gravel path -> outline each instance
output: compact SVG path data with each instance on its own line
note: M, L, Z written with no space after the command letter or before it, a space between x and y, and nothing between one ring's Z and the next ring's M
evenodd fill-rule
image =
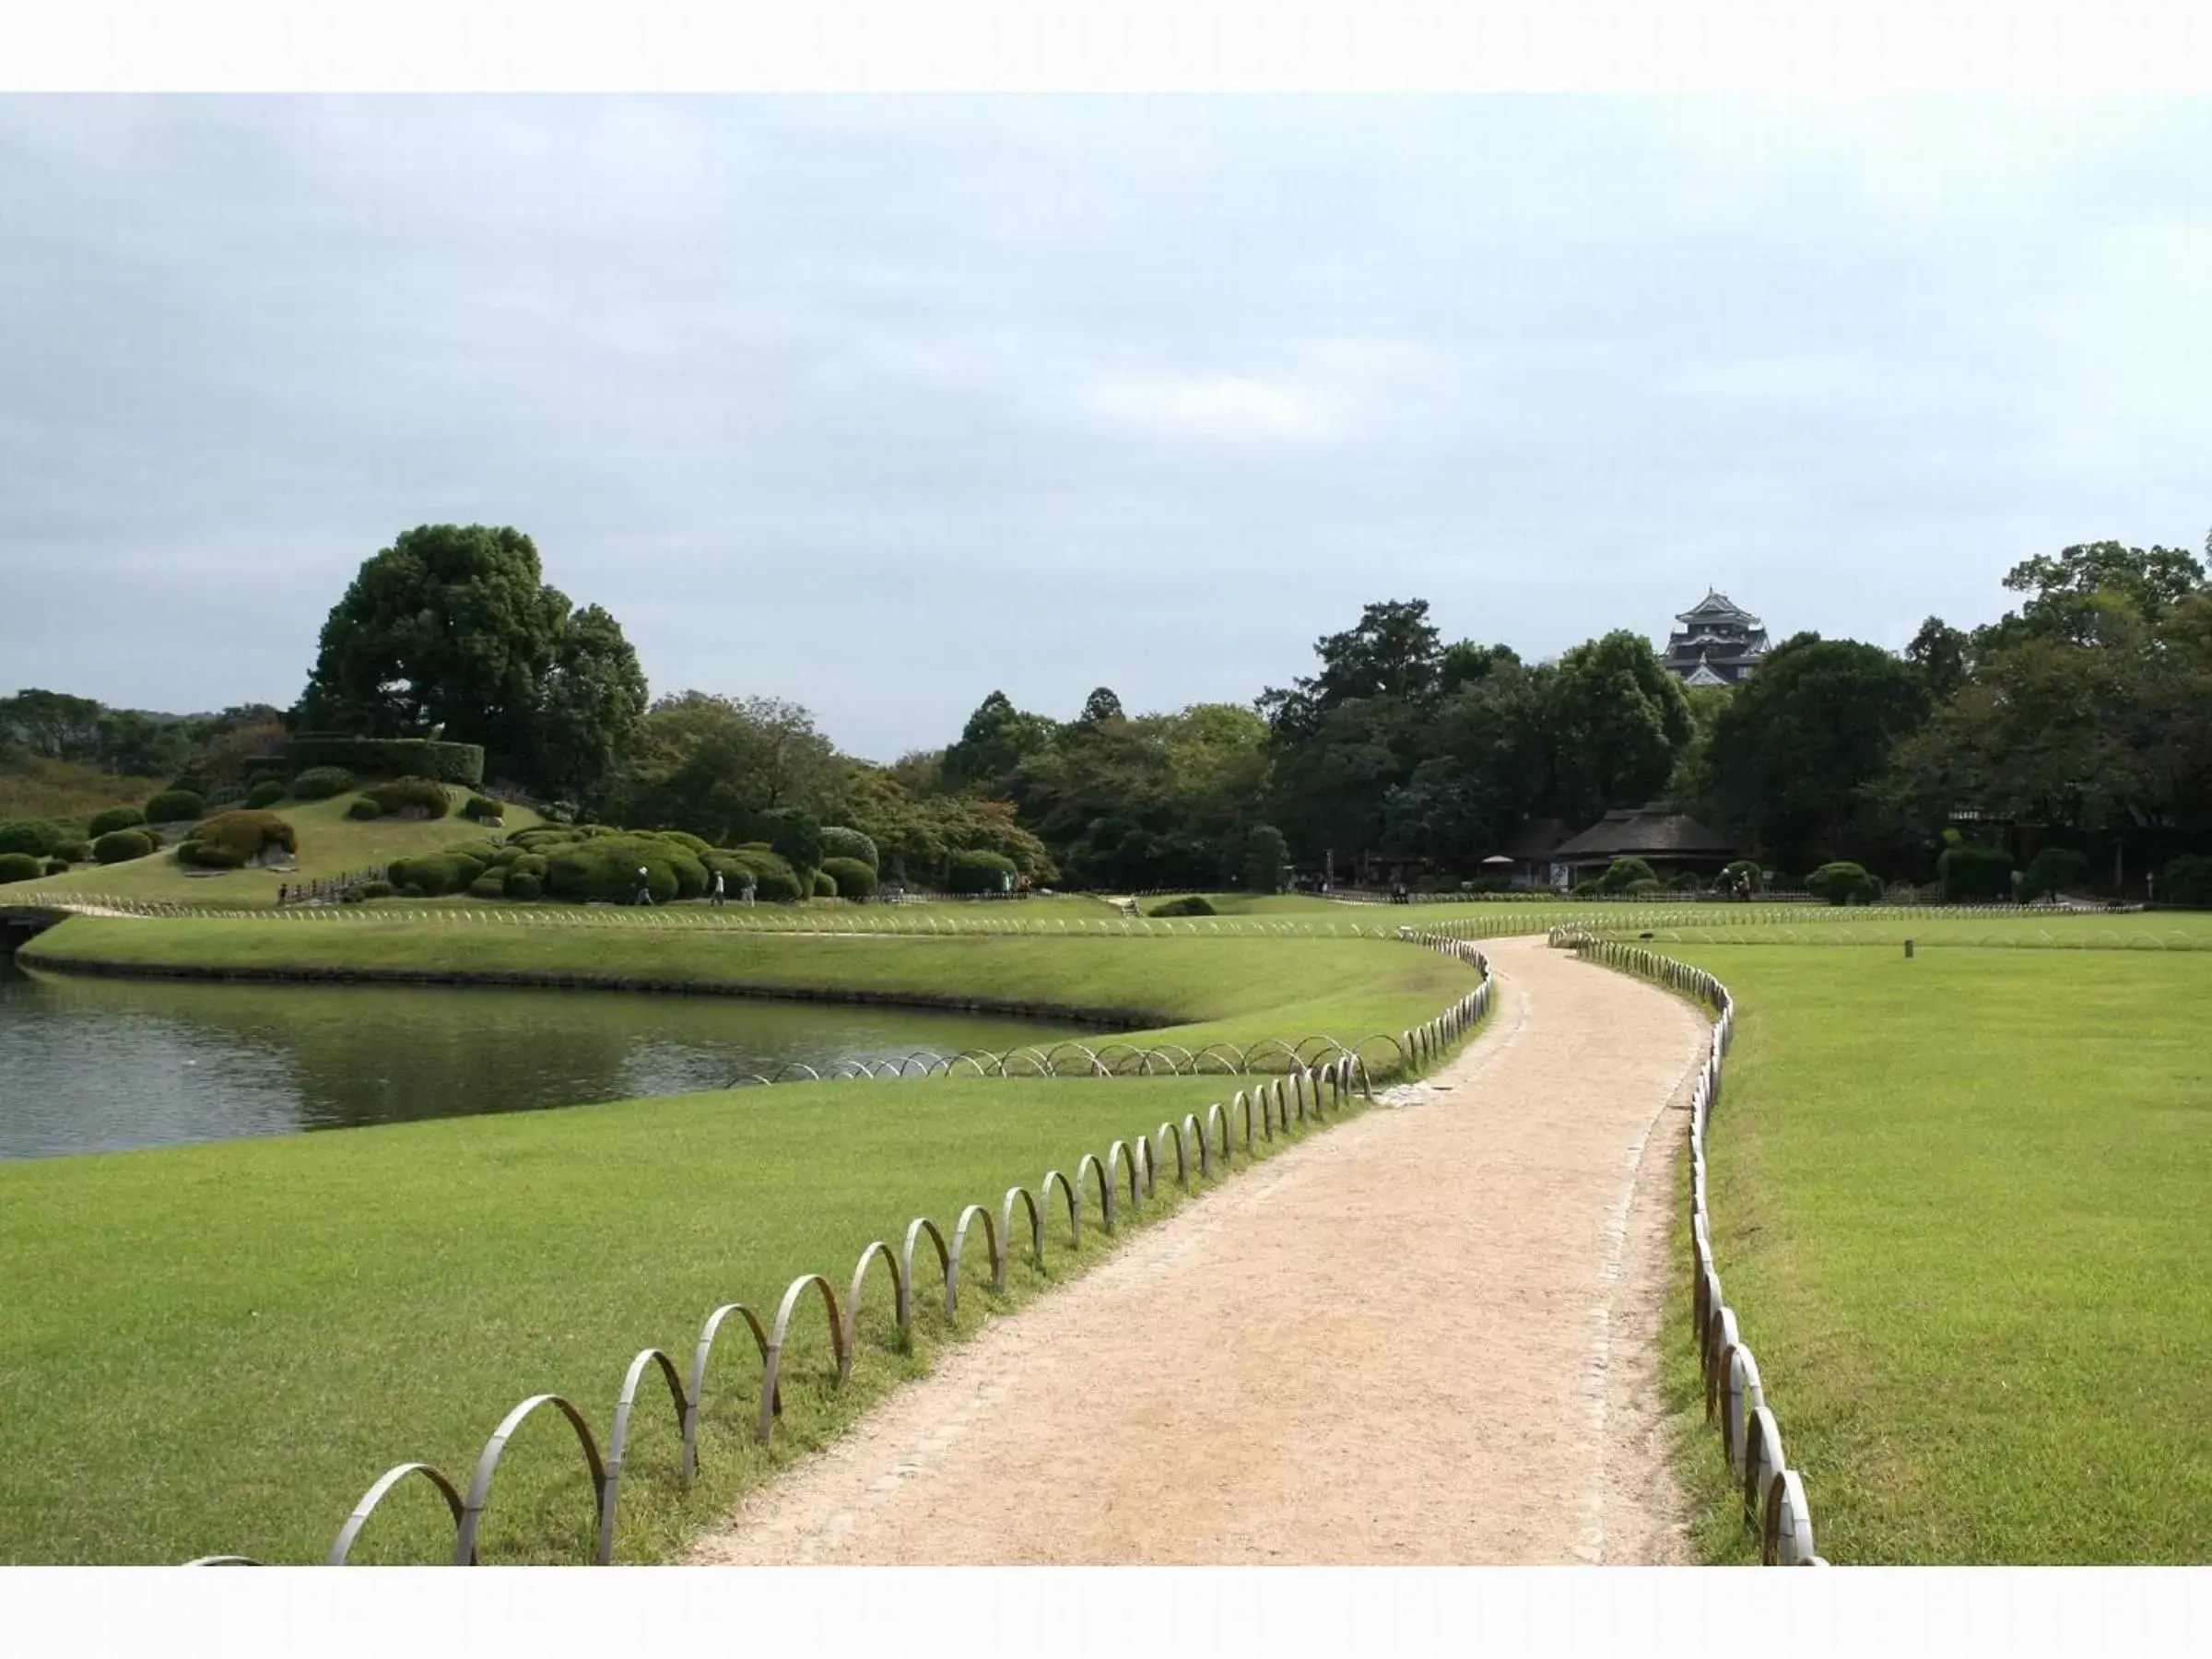
M1518 939L1488 944L1500 988L1490 1025L1435 1081L1266 1161L1147 1230L1084 1277L991 1325L816 1457L753 1494L691 1559L728 1563L1308 1563L1648 1562L1686 1560L1654 1380L1674 1152L1705 1028L1685 1004L1624 977Z

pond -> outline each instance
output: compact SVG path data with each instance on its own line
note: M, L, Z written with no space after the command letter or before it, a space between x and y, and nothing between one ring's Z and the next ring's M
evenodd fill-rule
M218 984L90 978L28 971L0 956L0 1160L502 1112L713 1088L795 1062L824 1070L844 1060L894 1061L921 1051L1004 1050L1074 1034L1069 1029L1015 1019L858 1005L501 988Z

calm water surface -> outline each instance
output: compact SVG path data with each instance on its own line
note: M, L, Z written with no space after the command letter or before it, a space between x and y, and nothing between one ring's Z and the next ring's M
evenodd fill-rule
M796 1061L823 1070L840 1061L1020 1046L1065 1033L1040 1023L868 1006L501 988L203 984L99 979L30 972L0 957L0 1160L528 1109L712 1088Z

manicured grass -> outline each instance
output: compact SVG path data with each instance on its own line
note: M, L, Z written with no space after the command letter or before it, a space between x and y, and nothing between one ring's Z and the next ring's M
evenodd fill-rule
M1220 1077L1090 1082L950 1082L811 1085L0 1166L0 1407L9 1454L0 1461L0 1560L148 1562L227 1551L279 1560L317 1560L371 1478L397 1461L426 1458L464 1484L483 1441L511 1405L542 1389L571 1394L604 1437L624 1367L638 1348L657 1343L685 1370L707 1310L739 1298L768 1315L794 1275L821 1270L842 1296L861 1246L927 1214L948 1231L966 1202L996 1205L1005 1191L1230 1093ZM760 1364L738 1323L717 1347L697 1487L681 1493L666 1391L642 1396L622 1489L621 1559L655 1559L768 1471L827 1439L897 1381L924 1369L939 1343L1101 1253L1094 1190L1079 1258L1070 1253L1064 1209L1050 1238L1047 1276L1018 1265L1005 1299L989 1296L987 1261L965 1268L957 1327L924 1289L912 1349L897 1350L881 1267L865 1294L860 1359L851 1383L835 1389L818 1303L804 1309L787 1360L784 1417L771 1449L752 1443ZM484 1539L489 1560L586 1559L590 1494L566 1426L541 1416L524 1429L501 1471ZM360 1559L436 1559L452 1529L428 1486L395 1496L362 1544ZM1171 1207L1167 1183L1146 1215Z
M187 873L168 847L144 858L112 865L83 865L64 876L11 885L5 893L7 900L29 901L45 892L116 895L137 900L233 907L274 907L279 886L329 877L465 841L486 840L488 833L463 817L407 823L389 818L358 821L344 817L352 795L313 803L284 802L272 808L294 826L299 837L299 869L290 873L245 868L211 875ZM491 839L540 821L526 808L510 806L503 830L488 832ZM456 804L468 793L455 790Z
M1799 945L1880 947L1898 951L1911 938L1916 947L2041 948L2145 951L2212 949L2212 912L2167 910L2121 914L2053 912L2000 916L1947 916L1935 908L1915 914L1884 913L1827 907L1793 915L1779 907L1752 921L1724 915L1708 923L1670 918L1599 929L1617 936L1648 930L1651 938L1637 940L1657 948L1683 945Z
M32 963L182 964L234 970L371 969L462 973L559 972L584 980L642 978L742 987L837 988L926 1000L947 996L988 1005L1045 1006L1146 1031L1147 1040L1196 1045L1327 1035L1347 1044L1376 1032L1394 1034L1434 1015L1471 987L1470 970L1453 959L1393 940L1366 938L1108 937L862 937L752 935L715 929L598 929L520 926L494 912L441 912L436 921L371 917L325 923L276 918L72 919L40 935L25 959Z
M1716 1258L1813 1508L1821 1553L1839 1562L2201 1562L2212 1534L2212 1267L2203 1232L2212 1204L2212 1063L2201 1011L2212 1006L2212 955L1942 949L1906 961L1900 950L1741 947L1671 948L1720 976L1737 994L1740 1032L1708 1150ZM1697 1421L1684 1465L1703 1501L1697 1536L1714 1559L1740 1559L1743 1547L1688 1359L1685 1289L1667 1328L1674 1390Z

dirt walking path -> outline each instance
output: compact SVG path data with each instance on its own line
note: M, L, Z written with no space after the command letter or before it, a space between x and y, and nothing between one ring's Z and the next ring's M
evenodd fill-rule
M1663 1455L1655 1359L1677 1124L1704 1029L1684 1003L1528 940L1488 944L1501 992L1488 1029L1431 1084L1284 1152L1143 1232L1088 1275L989 1327L821 1453L751 1496L691 1559L731 1563L1366 1563L1649 1562L1684 1559L1677 1496Z

